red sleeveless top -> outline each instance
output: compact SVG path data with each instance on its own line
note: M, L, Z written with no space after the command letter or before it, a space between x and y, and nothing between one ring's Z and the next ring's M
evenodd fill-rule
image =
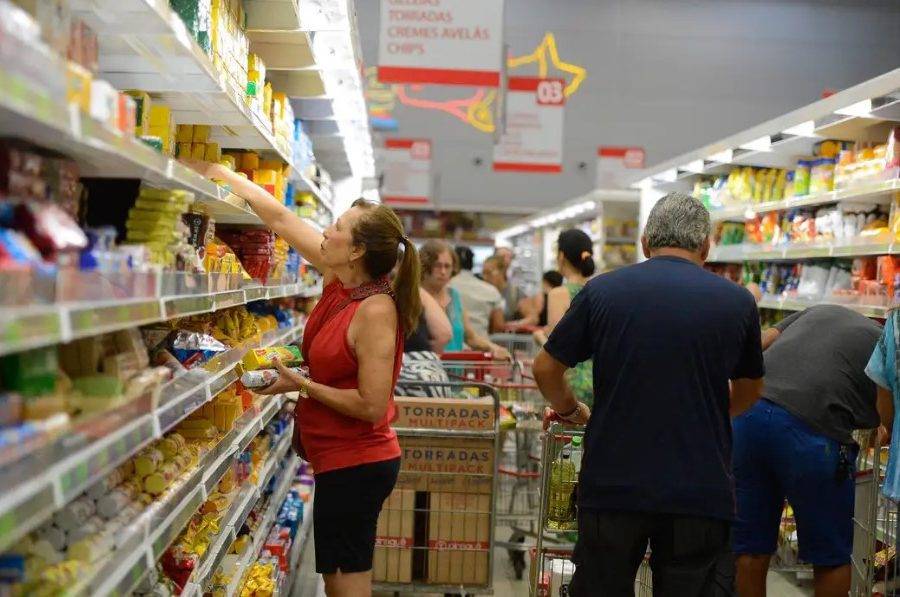
M317 473L387 460L400 457L401 452L396 434L389 425L395 414L393 388L396 384L402 362L403 346L403 332L398 324L392 387L388 409L384 417L375 424L344 415L314 399L301 399L295 411L295 425L299 426L301 443L307 458ZM337 278L323 289L322 297L309 317L303 335L302 350L312 381L339 389L358 389L358 362L347 340L348 327L364 298L381 293L392 294L390 286L385 278L354 289L345 289Z

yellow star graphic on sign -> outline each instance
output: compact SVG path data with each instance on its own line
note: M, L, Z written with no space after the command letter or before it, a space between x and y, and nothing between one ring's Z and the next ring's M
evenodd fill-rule
M506 66L511 70L535 63L538 63L538 77L546 78L549 70L548 57L555 69L572 75L572 79L568 83L564 91L566 98L576 91L587 76L587 70L580 66L562 61L559 56L556 44L555 36L551 32L547 32L541 42L533 52L524 56L509 58Z

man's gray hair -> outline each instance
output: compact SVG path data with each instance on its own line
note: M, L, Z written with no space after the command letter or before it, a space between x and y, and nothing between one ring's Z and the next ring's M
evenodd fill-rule
M698 199L680 192L672 192L661 198L651 210L645 228L644 233L648 249L677 248L695 252L700 250L711 231L710 216L708 211Z

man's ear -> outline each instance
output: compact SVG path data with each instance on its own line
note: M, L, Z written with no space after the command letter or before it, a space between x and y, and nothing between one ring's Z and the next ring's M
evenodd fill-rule
M705 262L708 258L711 246L711 241L709 236L707 236L704 241L701 247L700 251L701 261Z
M651 256L650 250L647 241L646 236L642 234L641 239L642 252L643 252L645 258L649 259Z

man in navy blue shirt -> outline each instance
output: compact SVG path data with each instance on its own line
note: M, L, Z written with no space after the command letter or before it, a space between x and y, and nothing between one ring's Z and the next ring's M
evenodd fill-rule
M586 425L583 459L578 488L578 540L573 558L577 568L569 592L576 597L633 595L634 578L650 544L654 594L675 597L710 596L730 592L730 587L718 587L716 565L729 550L729 532L734 510L730 419L749 408L760 396L764 371L758 310L750 292L701 268L709 250L710 217L701 202L682 193L670 193L652 208L641 240L647 261L593 278L576 297L534 363L534 374L541 391L561 420ZM565 369L593 357L594 411L576 400L564 380Z

